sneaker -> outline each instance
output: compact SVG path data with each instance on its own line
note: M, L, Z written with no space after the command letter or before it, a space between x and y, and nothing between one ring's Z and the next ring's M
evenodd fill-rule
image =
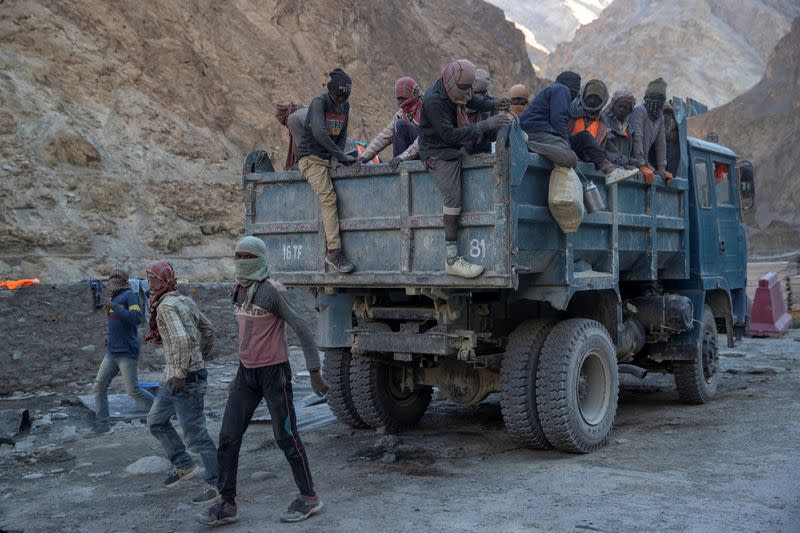
M463 259L463 257L459 256L451 263L446 260L445 271L447 274L469 279L474 278L482 274L484 270L483 266L473 264Z
M325 257L325 262L338 272L343 273L352 273L355 269L355 265L345 257L340 248L339 250L333 250L328 252Z
M215 504L205 511L195 515L196 520L203 524L213 526L231 523L238 521L236 504L227 502L220 498Z
M212 485L207 485L205 490L201 493L195 496L191 499L191 503L196 505L207 506L214 503L218 500L220 495L218 489Z
M637 169L625 169L617 167L610 172L605 174L605 181L606 185L610 185L624 180L634 176L640 171Z
M181 482L192 478L196 476L200 470L199 466L195 465L187 469L183 469L173 468L173 470L165 480L164 479L163 485L169 488L175 486Z
M287 511L281 515L280 520L283 522L296 522L304 520L315 514L319 513L323 507L323 502L317 497L312 497L298 496L290 505Z

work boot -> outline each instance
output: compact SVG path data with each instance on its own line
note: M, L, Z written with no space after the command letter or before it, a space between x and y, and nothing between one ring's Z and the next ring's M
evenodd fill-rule
M106 434L111 433L111 428L109 424L95 424L92 429L93 434Z
M195 496L191 500L192 504L198 505L207 506L217 501L220 495L218 490L215 486L211 485L207 485L205 490L201 493Z
M474 278L482 274L484 270L484 267L479 265L473 264L465 260L460 256L453 258L446 259L445 271L447 274L469 279Z
M315 514L319 513L323 507L323 502L316 496L310 497L300 495L290 505L287 511L281 515L280 520L283 522L298 522L306 519Z
M176 486L181 482L193 478L198 474L200 470L199 466L193 465L192 467L185 469L172 468L174 469L164 481L163 486L170 488Z
M220 498L215 504L205 511L195 515L196 520L203 524L213 526L231 523L238 521L237 512L237 507L235 503L227 502Z
M325 258L325 262L338 272L347 274L348 273L352 273L355 269L355 265L345 257L341 249L337 249L333 250L329 250Z

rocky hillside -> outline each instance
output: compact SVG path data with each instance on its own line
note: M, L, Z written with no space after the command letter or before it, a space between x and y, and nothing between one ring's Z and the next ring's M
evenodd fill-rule
M780 40L769 60L765 75L755 87L726 105L690 120L690 132L702 138L710 131L717 131L721 143L730 146L743 158L752 160L756 168L757 203L755 209L747 213L747 221L750 229L749 246L752 253L768 255L800 250L800 180L796 167L800 158L800 18L797 18L787 35Z
M239 179L243 152L264 146L280 160L284 157L285 133L271 115L274 102L289 99L305 102L322 90L330 68L342 65L354 78L351 114L352 134L365 139L378 132L395 108L393 81L401 75L413 75L425 86L435 80L442 65L452 58L467 57L493 73L497 91L519 82L538 84L526 55L524 36L505 20L502 10L478 0L435 1L429 0L370 2L358 0L262 0L162 2L157 0L110 2L99 0L0 0L0 215L0 273L2 277L36 276L53 283L105 274L111 264L122 264L136 272L151 258L166 256L174 259L182 278L217 279L229 276L231 243L241 232L243 216Z
M794 18L800 14L800 3L795 0L742 0L734 2L727 0L615 0L591 23L578 29L572 41L562 44L543 60L544 75L551 78L564 69L576 70L586 77L597 77L606 81L612 88L628 87L641 95L648 81L660 75L668 81L670 95L690 96L713 107L723 104L755 85L763 74L769 54L777 42L789 29Z
M520 27L525 35L531 61L537 66L542 63L544 56L555 50L558 44L572 40L578 28L596 19L604 8L610 4L612 0L541 0L537 1L521 0L488 0L493 4L501 8L506 12L506 16Z

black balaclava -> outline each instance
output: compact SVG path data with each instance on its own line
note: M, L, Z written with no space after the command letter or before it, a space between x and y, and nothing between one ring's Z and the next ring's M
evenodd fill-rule
M571 99L577 97L580 91L581 83L581 78L579 74L571 71L564 71L557 76L555 82L562 84L569 88L571 95Z
M352 88L352 79L342 68L336 68L329 73L331 79L330 80L327 85L328 92L333 95L340 95L349 96Z

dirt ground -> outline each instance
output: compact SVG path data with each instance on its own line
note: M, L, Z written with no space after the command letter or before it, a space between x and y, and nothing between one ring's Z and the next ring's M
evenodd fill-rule
M671 376L651 375L641 381L624 375L619 411L608 445L589 456L523 449L504 432L498 401L493 397L475 408L458 407L436 400L418 428L395 439L370 431L356 431L338 422L303 433L317 488L326 506L322 514L300 524L280 525L277 519L296 493L286 461L272 442L269 425L255 424L246 435L239 471L239 523L225 527L223 531L489 531L800 531L800 415L796 398L800 385L800 330L781 340L746 340L721 358L724 372L716 402L705 406L686 406L678 403ZM145 428L129 426L102 437L83 436L93 417L73 400L75 392L89 392L90 380L59 392L22 399L0 399L0 409L27 407L40 417L49 413L53 426L39 424L11 450L5 444L0 452L0 531L203 531L192 517L199 510L187 501L202 487L199 478L169 491L161 487L162 474L130 474L124 469L139 458L161 454L158 444ZM235 369L235 361L212 367L207 409L209 428L216 440L221 420L225 385ZM390 440L392 455L369 449Z

